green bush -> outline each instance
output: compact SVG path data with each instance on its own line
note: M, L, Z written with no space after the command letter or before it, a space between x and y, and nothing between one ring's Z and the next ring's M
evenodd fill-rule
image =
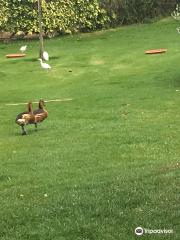
M141 23L145 22L150 19L154 18L160 15L166 15L171 13L174 9L176 5L176 4L180 2L180 0L98 0L100 8L104 8L106 11L111 21L110 25L111 27L115 27L115 26L123 23L126 24L136 23L140 22Z
M95 29L97 24L103 27L108 18L105 11L99 8L98 0L41 0L42 10L42 28L45 33L52 36L55 32L62 33L69 33L80 30L83 28ZM13 34L17 33L22 34L22 32L30 34L39 32L38 9L38 5L37 0L0 0L0 27L5 31L9 31Z

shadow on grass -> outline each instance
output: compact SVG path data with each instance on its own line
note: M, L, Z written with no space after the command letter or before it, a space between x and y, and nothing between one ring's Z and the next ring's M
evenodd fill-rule
M29 58L27 59L23 59L23 61L28 62L34 62L38 61L38 58Z
M50 60L57 59L61 58L58 56L53 56L55 57L50 57Z
M1 79L2 81L2 78L7 76L9 74L3 73L5 72L0 72Z
M39 128L38 127L38 131L35 131L35 127L34 129L30 129L26 128L27 132L27 135L22 135L22 130L23 129L19 128L19 132L14 133L13 135L16 136L20 136L25 137L29 135L32 135L37 134L41 132L43 132L47 129L45 128L41 128L43 127Z
M37 58L33 58L23 59L23 61L28 62L34 62L38 61L38 56ZM50 57L50 59L48 60L58 59L61 57L53 56L55 57Z

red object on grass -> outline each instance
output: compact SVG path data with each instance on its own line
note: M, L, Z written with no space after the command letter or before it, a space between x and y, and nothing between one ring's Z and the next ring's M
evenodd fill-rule
M21 57L25 57L25 54L7 54L6 57L8 58Z
M154 50L150 50L145 52L147 54L151 54L164 53L166 52L166 49L158 49Z

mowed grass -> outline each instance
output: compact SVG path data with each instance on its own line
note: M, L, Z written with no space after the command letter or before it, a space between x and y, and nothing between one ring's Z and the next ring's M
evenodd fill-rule
M37 60L39 51L39 40L32 40L14 41L9 44L0 43L0 167L0 239L5 240L45 240L119 240L148 239L180 239L180 226L179 221L180 207L179 203L180 197L180 90L180 36L176 30L180 23L170 18L153 24L135 25L109 31L103 31L94 33L44 39L44 50L48 52L50 57L49 63L52 69L47 72L42 68ZM19 112L26 111L26 105L8 106L7 103L20 103L43 100L60 99L73 99L68 101L46 103L45 109L49 112L48 118L39 125L39 131L35 133L33 124L27 126L28 136L21 136L21 128L13 122ZM138 236L134 233L137 226L146 229L174 230L172 234L145 234ZM27 45L26 56L22 58L15 58L7 59L4 55L12 53L19 53L19 48L23 45ZM162 54L146 55L144 51L167 48L167 53ZM34 104L36 110L39 104Z

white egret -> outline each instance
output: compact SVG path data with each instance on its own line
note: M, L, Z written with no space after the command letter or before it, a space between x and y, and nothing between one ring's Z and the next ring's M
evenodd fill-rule
M21 52L24 52L26 50L27 46L26 44L24 47L23 45L20 49Z
M49 64L45 63L42 62L42 59L38 59L40 62L41 60L41 64L42 68L49 70L47 69L51 69L51 66Z
M49 60L49 56L47 52L43 52L43 57L47 62Z

